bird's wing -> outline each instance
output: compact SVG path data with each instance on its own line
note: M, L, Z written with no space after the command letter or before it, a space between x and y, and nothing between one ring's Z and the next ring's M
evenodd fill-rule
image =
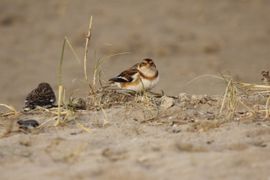
M113 78L109 79L109 81L114 82L132 82L135 78L138 73L138 70L137 69L132 67L133 68L127 69L129 70L124 71L117 76Z

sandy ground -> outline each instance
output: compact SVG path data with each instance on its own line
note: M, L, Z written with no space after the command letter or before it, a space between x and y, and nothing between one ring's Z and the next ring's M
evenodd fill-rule
M40 129L35 129L30 133L18 132L18 127L15 123L10 134L0 140L0 157L1 163L0 167L1 179L98 179L234 179L269 179L270 155L269 151L270 139L270 122L258 114L253 116L245 111L238 111L233 119L227 119L225 115L219 116L220 98L207 96L193 96L185 95L178 99L174 100L174 107L169 107L162 104L157 108L144 104L129 103L125 105L118 105L102 111L77 111L74 116L70 117L71 121L62 127L53 127L55 116L51 113L38 110L20 114L16 119L36 119L41 123L48 122ZM12 119L1 118L1 132Z
M77 0L40 1L34 0L0 0L0 32L1 36L0 47L0 102L12 105L19 109L23 106L24 99L27 93L43 81L49 82L56 90L57 80L57 68L64 36L69 38L80 57L83 57L84 39L90 15L93 15L94 21L92 38L90 43L89 72L90 80L95 57L99 58L117 53L126 52L130 53L109 58L103 65L103 79L105 80L117 74L122 70L146 57L154 58L161 75L160 82L154 91L164 90L166 94L177 95L183 92L194 94L223 94L225 87L224 82L212 77L202 77L191 82L196 77L208 74L218 75L222 73L230 74L237 80L260 83L260 71L269 69L270 49L270 2L266 0L232 0L222 1L202 0L198 1L182 0L119 1ZM261 179L269 179L270 156L269 149L270 136L269 122L256 117L239 121L233 120L208 129L200 128L195 131L189 129L197 123L206 121L205 117L193 118L200 114L198 108L184 118L181 114L190 112L183 108L180 101L176 106L163 113L171 113L176 116L162 116L163 121L180 120L184 121L175 127L168 123L140 123L146 117L136 117L136 113L127 116L123 106L107 109L109 124L104 127L100 124L104 118L102 112L81 112L79 120L92 130L88 134L75 125L64 127L46 129L38 133L27 134L15 132L0 140L0 179L7 179L90 179ZM68 94L88 95L88 85L81 82L83 75L81 66L74 58L71 52L67 48L64 65L64 83ZM25 118L36 118L42 122L53 117L27 114ZM215 104L213 112L217 113L220 104ZM138 115L144 114L139 110Z

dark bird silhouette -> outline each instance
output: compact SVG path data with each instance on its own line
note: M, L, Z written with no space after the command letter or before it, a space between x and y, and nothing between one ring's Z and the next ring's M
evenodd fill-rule
M29 120L21 120L17 121L17 125L18 124L20 129L26 130L35 128L39 126L39 125L38 121L31 119Z
M53 107L54 104L56 100L55 94L53 90L49 84L44 82L42 83L40 83L37 88L33 89L27 96L25 102L25 110L32 109L36 108L36 106L48 107Z

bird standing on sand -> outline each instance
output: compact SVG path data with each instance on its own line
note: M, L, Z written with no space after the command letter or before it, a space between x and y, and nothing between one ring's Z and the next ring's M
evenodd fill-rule
M27 96L25 102L25 110L33 109L37 106L41 106L52 107L56 100L56 98L53 90L49 84L44 82L42 83L40 83L37 88L33 89Z
M152 89L158 82L159 80L159 74L155 64L152 59L146 58L141 62L136 64L130 68L124 71L117 76L113 78L112 77L109 81L117 85L120 89L130 90L134 91L139 92Z

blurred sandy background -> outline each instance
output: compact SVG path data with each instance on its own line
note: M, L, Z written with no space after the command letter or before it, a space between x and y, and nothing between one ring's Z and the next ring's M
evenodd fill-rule
M90 15L93 15L93 28L89 56L89 77L94 64L93 59L123 52L130 53L108 59L103 66L103 79L106 80L145 57L154 58L161 75L160 82L154 91L164 90L168 94L176 95L182 92L201 94L222 94L226 88L224 82L215 78L202 76L208 74L219 75L223 73L232 75L237 80L260 83L262 70L270 70L270 0L264 0L154 0L112 0L108 1L100 0L0 0L0 102L22 107L26 95L41 82L49 82L56 91L57 85L57 68L60 57L63 40L65 36L69 38L79 56L83 57L84 42ZM248 111L239 111L237 117L228 122L215 116L219 115L220 103L207 96L201 96L197 99L183 98L171 109L150 111L151 117L158 111L157 119L153 121L147 117L146 105L139 109L134 106L117 106L101 111L86 111L78 112L78 117L63 127L40 128L40 132L25 134L14 130L0 140L0 179L41 179L120 179L142 180L151 179L239 179L244 180L269 179L270 139L270 121ZM66 48L64 67L64 84L69 94L87 95L88 85L82 82L83 74L82 68L74 58L70 50ZM49 121L53 124L55 116L45 113L35 114L30 113L22 113L18 119L36 119L41 123ZM0 135L12 122L17 129L16 120L1 116ZM84 125L91 129L89 133L84 132L82 127L75 123L77 119ZM108 125L104 123L108 117ZM249 105L254 107L256 102ZM144 123L147 119L152 121Z
M93 32L90 45L89 72L93 66L94 50L98 58L104 56L127 51L131 53L114 57L104 63L104 80L116 74L145 57L150 57L154 59L160 71L161 79L156 91L164 90L168 94L177 94L181 92L204 94L221 94L224 90L224 85L222 81L211 78L201 78L188 84L195 77L206 74L216 74L225 73L230 74L242 81L260 82L260 71L269 69L270 53L270 0L228 0L224 1L204 0L195 1L187 0L145 0L113 0L109 1L91 0L26 0L0 0L0 32L1 36L0 45L0 102L14 105L18 108L22 106L26 94L40 82L47 81L55 88L57 83L56 74L64 36L68 36L77 52L82 58L84 45L84 36L86 32L90 16L93 15ZM65 55L64 74L65 85L71 93L79 91L86 94L88 87L79 81L83 76L81 67L74 59L68 48Z

